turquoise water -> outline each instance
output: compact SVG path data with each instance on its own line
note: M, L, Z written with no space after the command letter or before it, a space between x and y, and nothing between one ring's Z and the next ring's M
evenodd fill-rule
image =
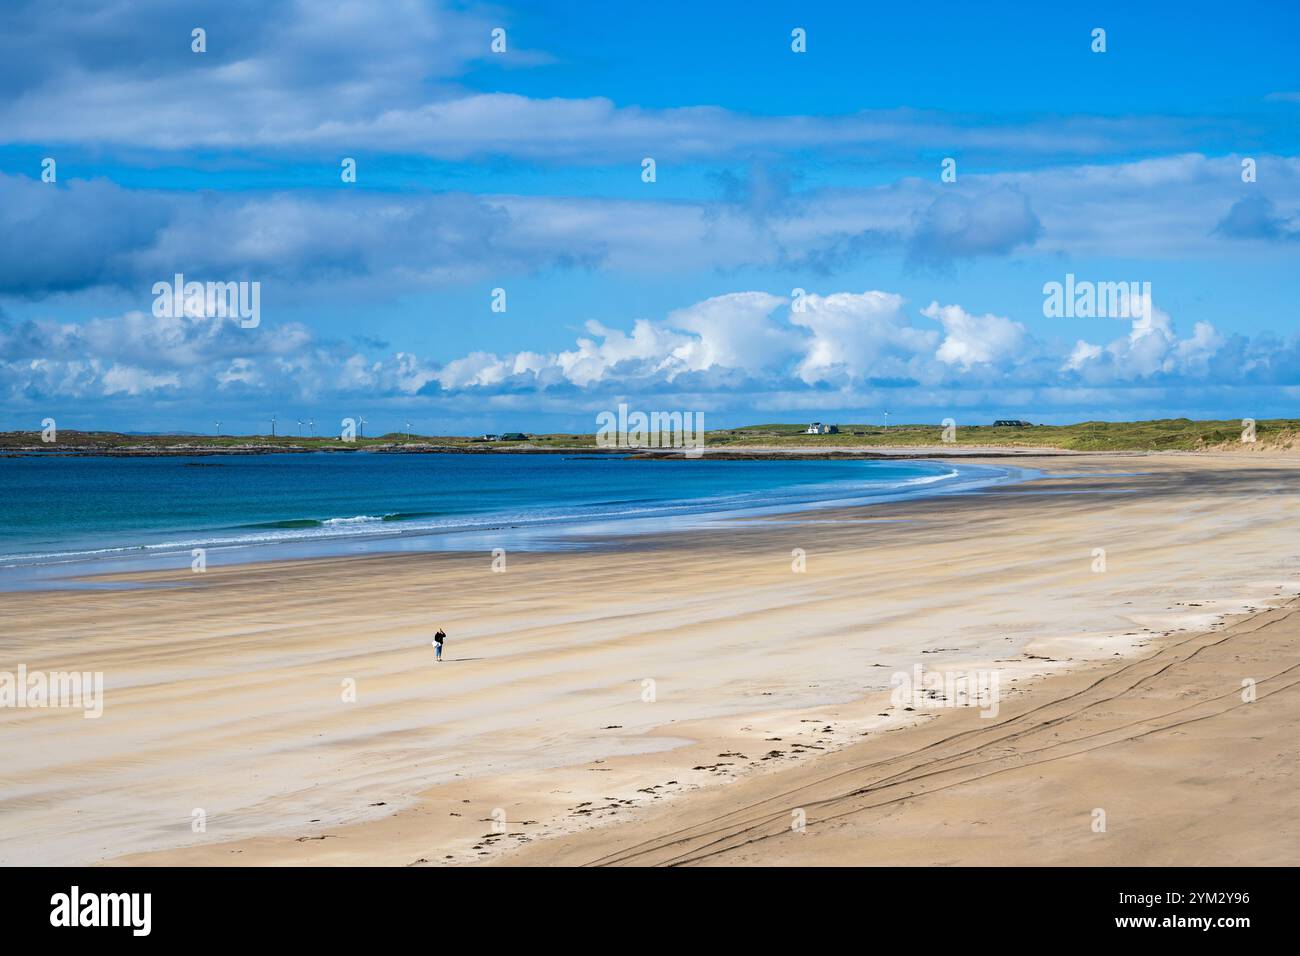
M25 567L148 556L188 555L193 548L217 549L233 560L391 550L496 546L561 547L598 533L632 533L694 526L722 515L799 509L835 501L883 500L971 488L1011 478L1016 470L922 461L646 461L614 456L315 453L309 454L167 458L29 457L0 460L0 573Z

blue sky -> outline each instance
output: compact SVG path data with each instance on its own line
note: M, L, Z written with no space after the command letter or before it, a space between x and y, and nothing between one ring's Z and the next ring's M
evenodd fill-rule
M0 429L33 428L49 415L64 428L169 429L265 432L270 415L328 421L364 413L374 434L412 421L423 433L593 429L597 412L617 406L704 412L709 427L778 420L927 421L1019 417L1054 423L1094 418L1295 416L1300 374L1295 302L1300 288L1300 14L1292 3L899 5L881 10L858 4L450 4L415 2L187 4L126 0L112 5L7 3L0 29ZM179 271L189 280L260 283L260 324L251 329L219 316L154 316L152 286ZM1070 274L1096 282L1150 282L1154 307L1149 319L1045 317L1042 286ZM342 158L357 160L357 182L340 181ZM207 52L191 51L192 28L206 29ZM491 30L506 29L506 53L491 52ZM807 52L791 50L793 28L806 30ZM492 289L505 289L507 311L491 311ZM956 160L956 181L940 181L944 158ZM1106 52L1092 52L1094 28L1106 30ZM656 160L656 181L642 181L643 158ZM45 158L56 160L56 182L41 181ZM1242 182L1243 160L1254 160L1256 181Z

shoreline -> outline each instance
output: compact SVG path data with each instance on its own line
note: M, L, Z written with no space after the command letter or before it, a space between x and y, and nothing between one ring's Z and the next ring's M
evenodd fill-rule
M781 496L744 504L713 502L711 498L656 502L657 514L645 515L642 509L582 515L583 501L572 504L575 513L531 518L488 514L467 517L463 524L427 526L375 517L353 530L325 531L331 521L356 520L343 515L314 520L311 532L284 530L277 534L261 524L256 535L238 526L195 531L184 529L152 533L172 540L137 544L105 544L100 548L0 556L0 588L9 591L105 586L129 587L132 575L151 581L156 572L189 565L192 548L205 548L205 559L225 567L280 561L409 552L476 553L499 546L514 551L538 552L616 547L619 540L649 534L673 534L759 517L802 514L835 508L868 506L895 501L974 492L984 487L1030 480L1037 470L1000 465L992 466L967 462L946 465L950 473L937 480L903 482L895 486L846 484L812 497ZM783 489L774 487L759 494L776 494ZM924 463L930 460L919 456L908 460Z
M503 576L462 555L392 555L222 569L185 590L2 595L7 611L31 623L15 651L33 668L97 663L110 678L104 718L83 723L76 715L0 712L0 735L13 755L0 859L10 862L404 864L511 860L522 845L530 854L577 839L613 840L665 806L687 814L722 795L838 757L846 740L877 747L963 713L896 714L877 706L892 674L922 662L928 669L1005 668L1009 707L1060 674L1168 637L1210 630L1223 615L1296 593L1288 540L1272 519L1276 494L1294 483L1295 467L1166 457L1134 477L1128 459L1096 462L1091 478L1048 474L1034 482L945 500L933 498L818 513L815 521L754 519L729 530L643 540L614 553L525 555ZM451 634L447 663L432 666L426 640L435 614ZM1088 572L1089 546L1106 540L1116 566L1103 576ZM807 548L808 572L790 574L791 546ZM340 704L339 679L356 680L359 701ZM206 834L191 833L189 814L200 807L208 814ZM642 700L642 680L652 676L659 691L653 704ZM498 808L508 829L487 839Z

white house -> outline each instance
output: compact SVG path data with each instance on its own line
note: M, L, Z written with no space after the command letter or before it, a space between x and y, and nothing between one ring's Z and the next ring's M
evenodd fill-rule
M837 426L814 422L809 425L804 433L807 434L836 434L840 431Z

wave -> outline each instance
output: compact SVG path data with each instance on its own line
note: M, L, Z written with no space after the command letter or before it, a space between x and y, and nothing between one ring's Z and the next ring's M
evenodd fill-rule
M357 515L359 516L329 518L321 522L322 526L327 527L331 527L369 524L382 522L385 518L381 516Z
M924 476L906 479L898 483L902 486L908 486L923 485L958 477L960 473L955 469L951 469L943 473L929 476Z
M287 519L252 523L233 526L232 530L250 529L255 530L275 530L279 529L290 530L357 525L379 522L399 522L439 516L443 512L429 511L417 511L415 512L392 512L380 516L360 515L345 517L335 517L322 519L306 518Z

